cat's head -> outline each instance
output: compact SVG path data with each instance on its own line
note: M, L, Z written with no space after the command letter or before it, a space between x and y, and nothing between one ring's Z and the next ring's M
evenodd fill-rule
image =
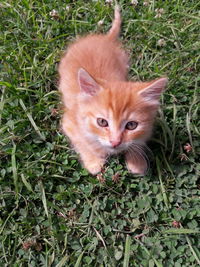
M167 78L162 78L149 82L101 82L97 82L83 69L78 70L78 81L80 88L80 96L79 100L80 110L80 122L85 133L90 138L99 142L108 152L113 153L122 151L128 149L133 144L142 144L150 137L154 120L159 104L160 96L165 87L167 82Z

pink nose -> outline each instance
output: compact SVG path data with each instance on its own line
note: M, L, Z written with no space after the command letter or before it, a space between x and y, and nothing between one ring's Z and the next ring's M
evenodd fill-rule
M120 145L121 144L121 140L110 140L110 142L113 148L114 146L114 148Z

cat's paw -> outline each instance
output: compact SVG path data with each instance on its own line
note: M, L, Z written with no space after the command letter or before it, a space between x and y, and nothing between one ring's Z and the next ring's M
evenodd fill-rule
M126 162L127 168L130 172L134 174L145 175L148 169L148 165L147 161L143 158L142 157L139 161L139 159L135 159L133 156L133 158L129 156L126 156Z
M87 166L89 165L86 166L85 164L85 168L93 175L95 175L99 173L100 171L101 173L102 166L100 166L97 164L93 164L91 165Z
M100 173L102 169L105 162L104 160L98 159L100 160L95 160L88 162L84 162L84 167L93 175L95 175L99 173L99 171Z

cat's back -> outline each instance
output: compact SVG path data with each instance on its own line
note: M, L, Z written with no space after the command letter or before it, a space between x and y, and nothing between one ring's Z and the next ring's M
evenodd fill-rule
M84 37L80 37L73 43L69 46L66 52L61 61L59 68L60 76L65 75L69 75L73 79L77 79L77 74L79 67L84 69L91 74L91 76L97 79L112 80L126 80L128 61L128 57L125 53L120 42L118 40L114 40L110 39L107 35L99 34L92 34Z
M128 57L122 47L122 43L118 40L121 22L119 7L116 5L115 12L115 16L110 30L105 34L90 34L79 38L71 44L68 47L62 58L58 67L59 77L60 75L59 84L59 89L62 94L63 102L66 108L75 110L78 103L78 96L80 92L80 87L78 81L78 73L80 69L84 69L100 86L108 82L125 81L127 80L128 66Z

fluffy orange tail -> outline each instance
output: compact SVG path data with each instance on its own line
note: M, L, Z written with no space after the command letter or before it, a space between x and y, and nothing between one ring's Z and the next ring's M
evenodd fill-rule
M115 39L119 36L121 23L120 9L118 5L115 6L114 18L111 29L109 31L107 34L111 39Z

